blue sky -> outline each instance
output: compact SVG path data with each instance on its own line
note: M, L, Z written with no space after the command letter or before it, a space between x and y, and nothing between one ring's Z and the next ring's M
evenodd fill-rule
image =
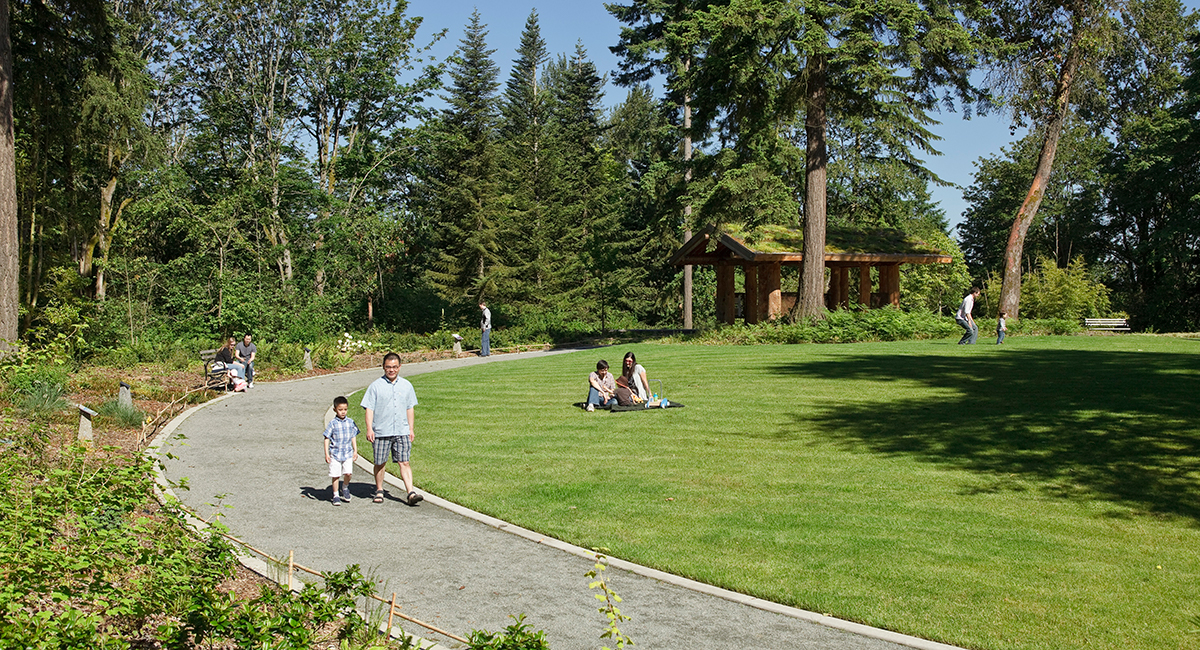
M552 55L573 53L576 43L581 41L600 71L614 71L618 62L608 48L617 42L621 25L604 8L604 2L597 0L574 1L564 0L537 5L525 0L488 0L483 2L456 0L410 0L408 10L409 16L421 16L425 19L420 35L425 38L444 28L449 29L446 37L432 52L439 58L445 58L456 48L472 11L477 7L489 31L488 44L496 50L492 59L501 67L501 83L505 81L526 20L532 10L536 7L543 36ZM997 153L1010 142L1025 135L1024 129L1010 134L1009 121L1003 113L963 120L961 113L942 113L933 115L943 123L932 130L944 139L935 144L943 155L927 158L926 164L938 177L962 187L932 187L932 193L952 225L959 223L965 206L961 188L971 184L978 158ZM606 104L612 105L624 99L626 90L611 84L607 88ZM1200 0L1185 0L1184 5L1194 10L1200 7Z

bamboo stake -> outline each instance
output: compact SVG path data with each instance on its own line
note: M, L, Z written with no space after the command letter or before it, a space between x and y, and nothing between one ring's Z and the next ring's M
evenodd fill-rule
M395 603L396 595L393 591L391 600L389 604L389 614L388 618L387 629L390 636L393 625L393 616L395 612Z
M288 577L287 586L289 590L293 588L293 576L295 564L294 561L294 550L289 550L288 569Z

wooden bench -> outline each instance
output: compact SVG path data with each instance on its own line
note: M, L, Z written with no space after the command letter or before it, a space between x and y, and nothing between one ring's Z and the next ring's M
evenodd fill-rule
M1084 325L1089 331L1095 331L1129 332L1131 329L1128 324L1128 320L1124 318L1085 318Z
M229 368L213 368L214 360L218 349L201 350L199 356L203 363L203 384L207 389L226 391L229 389Z

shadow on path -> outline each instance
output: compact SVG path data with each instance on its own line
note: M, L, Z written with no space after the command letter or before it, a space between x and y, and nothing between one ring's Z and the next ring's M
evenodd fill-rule
M917 382L942 394L942 398L910 398L903 383L882 390L877 399L817 406L815 415L803 418L826 436L854 448L864 447L875 453L906 455L926 461L997 476L996 489L1020 489L1018 482L1002 480L1009 476L1043 483L1045 491L1067 499L1108 499L1150 513L1185 517L1200 525L1200 426L1196 426L1200 402L1200 357L1186 354L1044 350L1016 350L1002 355L962 357L858 354L833 360L777 365L770 369L782 374L811 378Z

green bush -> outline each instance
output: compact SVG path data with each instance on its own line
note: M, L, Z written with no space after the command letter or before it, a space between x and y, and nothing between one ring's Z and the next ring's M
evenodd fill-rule
M258 597L244 601L217 588L232 575L237 562L229 543L216 533L198 534L191 529L181 508L169 502L151 517L143 508L152 495L151 460L137 455L98 462L81 448L66 448L61 456L49 457L22 446L6 448L0 456L0 512L4 512L0 538L0 648L28 648L41 650L129 648L132 641L139 647L189 648L193 647L307 649L346 639L358 644L349 647L413 648L410 637L398 643L384 642L355 608L356 603L374 590L357 565L326 575L323 589L308 585L299 595L277 586L264 588Z
M303 367L304 351L304 345L299 343L279 342L268 341L268 342L256 342L257 349L256 358L256 367L268 364L276 366L283 369L298 370Z
M825 319L814 321L802 320L793 324L778 321L753 325L728 326L706 331L686 339L696 343L745 345L760 344L832 343L910 340L948 337L954 335L959 329L952 319L927 312L906 312L890 307L879 309L856 309L827 312Z
M1103 284L1090 278L1086 265L1080 256L1069 262L1067 268L1059 268L1054 261L1047 258L1039 258L1035 269L1025 273L1022 278L1019 316L1023 319L1080 321L1085 318L1101 318L1113 315L1109 298L1110 290ZM980 299L981 312L991 317L997 317L1002 277L992 273L985 284L985 295Z
M97 355L95 362L99 365L122 369L133 369L139 362L139 352L127 346L123 346L113 349L111 349Z
M491 633L481 630L474 630L468 636L469 650L549 650L549 645L543 631L533 631L530 626L524 623L525 614L518 616L511 616L515 621L501 632Z

